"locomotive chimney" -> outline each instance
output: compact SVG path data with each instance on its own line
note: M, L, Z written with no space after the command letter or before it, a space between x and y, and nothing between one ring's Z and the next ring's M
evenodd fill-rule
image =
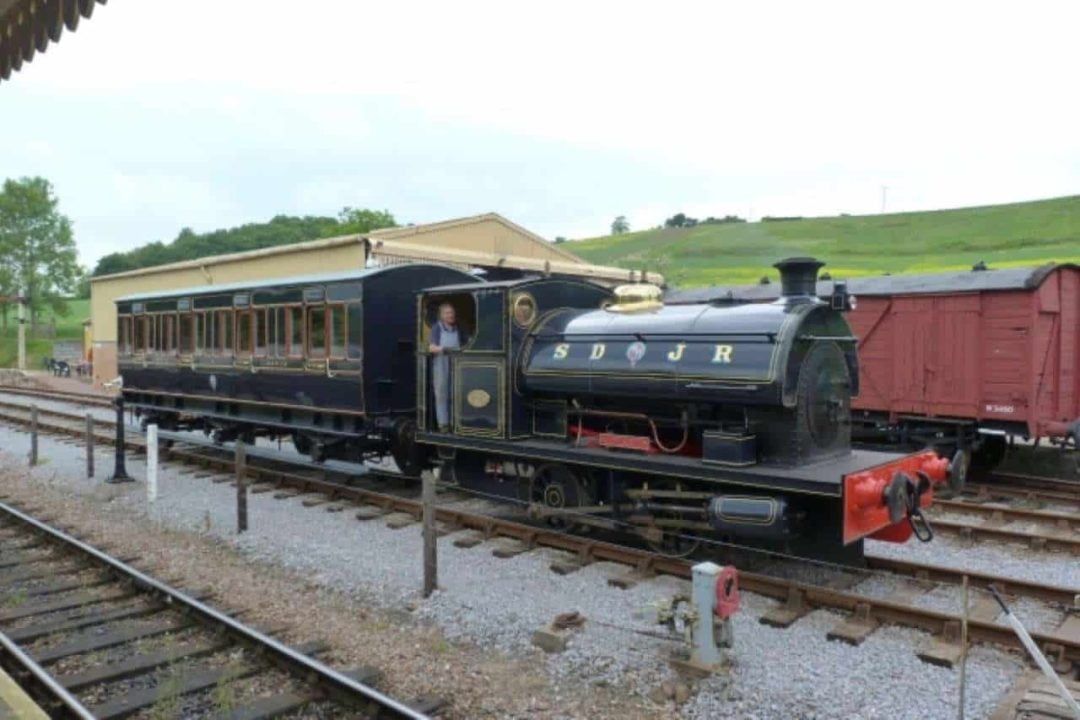
M816 289L818 270L826 264L810 257L796 257L782 260L773 265L779 270L781 278L781 298L787 300L797 298L817 298Z

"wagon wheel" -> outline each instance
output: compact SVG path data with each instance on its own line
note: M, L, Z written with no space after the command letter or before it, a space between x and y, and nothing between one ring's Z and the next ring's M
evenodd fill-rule
M593 494L588 484L567 466L557 463L548 463L538 467L529 482L528 491L528 502L543 506L548 509L562 509L569 510L594 504ZM553 515L547 518L548 523L555 527L575 532L586 532L591 529L590 525L574 521L568 516Z
M648 528L649 532L645 536L646 542L653 551L668 557L679 558L685 557L695 552L700 546L702 542L701 538L691 534L692 530L681 528L661 529L655 525ZM666 510L659 508L652 513L656 519L686 521L691 519L684 513L677 510ZM682 490L682 485L676 485L675 490ZM659 537L653 533L660 530Z

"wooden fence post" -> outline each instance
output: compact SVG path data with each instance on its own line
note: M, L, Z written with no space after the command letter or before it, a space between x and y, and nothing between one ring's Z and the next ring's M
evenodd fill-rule
M237 495L237 534L246 532L248 527L247 489L246 474L246 447L242 441L237 440L235 447L235 464Z
M435 477L433 472L425 470L422 474L422 490L423 528L422 532L423 542L423 570L424 574L423 597L429 597L437 588L437 544L435 512Z
M94 475L94 439L93 428L94 422L92 413L87 413L85 418L86 426L86 451L87 477L91 479Z

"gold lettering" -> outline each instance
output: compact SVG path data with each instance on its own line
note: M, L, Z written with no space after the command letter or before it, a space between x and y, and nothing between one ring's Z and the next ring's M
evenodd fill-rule
M565 359L568 355L569 348L569 344L556 344L553 355L554 359Z
M712 362L715 363L719 363L728 364L732 362L733 346L720 344L715 346L715 353Z
M676 346L675 350L671 351L667 354L667 360L674 362L678 362L682 357L686 346L686 342L679 342Z
M594 343L590 356L590 360L597 360L601 359L604 355L606 348L605 343Z

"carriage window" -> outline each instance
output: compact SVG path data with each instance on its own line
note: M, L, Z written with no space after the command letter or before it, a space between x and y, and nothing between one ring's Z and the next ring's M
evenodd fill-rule
M299 307L291 307L287 309L289 332L288 356L298 357L304 355L304 334L303 309Z
M215 323L216 327L218 344L217 347L218 353L224 355L232 355L234 346L233 343L233 315L232 311L226 310L217 312Z
M163 351L167 353L173 353L176 349L176 316L172 314L162 316L162 325L164 329L163 347Z
M308 358L326 358L326 344L326 306L308 307Z
M358 303L354 303L347 306L348 318L348 339L347 356L351 359L358 359L362 357L363 319L362 308L362 304Z
M251 311L240 311L236 313L237 355L250 355L252 352L252 315Z
M284 308L273 308L268 311L269 345L269 353L274 356L279 357L285 355L284 349L286 341L285 326L285 314L286 312Z
M131 342L132 324L132 319L129 317L122 317L119 321L119 352L123 355L130 355L132 352Z
M330 356L336 358L344 358L345 354L347 333L347 317L344 305L337 305L328 307L330 334Z
M185 313L179 316L179 332L178 349L180 354L190 354L194 351L193 341L194 315L190 313Z
M268 320L267 315L268 311L264 309L254 310L255 338L255 354L262 356L267 355L268 341Z
M146 346L146 317L139 317L134 319L134 333L133 337L134 351L138 353L145 352Z
M195 345L194 349L196 353L202 353L205 347L206 317L206 313L195 313L193 321L194 323L194 339Z

